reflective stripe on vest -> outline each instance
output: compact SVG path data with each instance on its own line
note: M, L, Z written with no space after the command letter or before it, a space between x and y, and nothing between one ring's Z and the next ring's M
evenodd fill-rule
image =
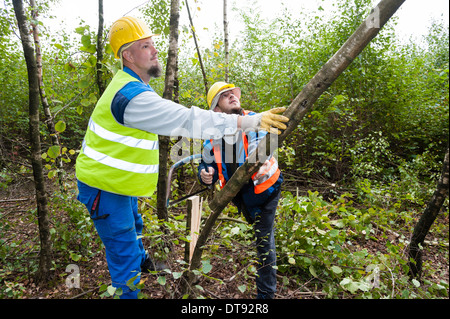
M151 196L155 191L158 177L159 165L158 135L122 125L116 121L111 111L111 105L115 96L124 86L132 81L140 81L133 76L121 70L115 76L98 102L91 116L82 147L76 163L76 175L80 181L92 187L118 194L128 196ZM151 88L144 87L144 90L151 90Z
M114 158L102 153L98 152L91 148L87 146L85 142L83 144L83 153L90 158L102 164L115 168L125 171L142 174L147 174L158 173L159 167L158 165L147 165L137 164L129 162Z
M271 159L265 162L258 172L253 175L252 178L255 188L255 195L263 192L275 184L279 177L282 172L279 170L277 161L272 157ZM259 178L256 177L259 176Z
M138 139L130 136L123 136L107 130L97 124L90 118L89 125L89 129L96 134L104 139L126 145L130 147L138 148L148 150L153 150L158 149L159 141L154 141Z

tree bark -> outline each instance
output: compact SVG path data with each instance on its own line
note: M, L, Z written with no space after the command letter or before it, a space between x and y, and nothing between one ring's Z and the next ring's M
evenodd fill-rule
M409 273L411 277L420 277L422 272L422 249L420 246L424 244L425 238L437 217L448 194L449 190L449 150L448 147L445 156L443 166L440 178L438 182L437 187L432 197L414 229L409 247L409 252L408 254L410 258L409 265Z
M44 180L40 141L39 118L39 101L40 97L39 90L39 81L38 70L34 51L32 41L29 36L30 32L28 27L24 10L22 0L13 0L13 4L15 13L18 23L20 35L27 67L29 87L29 135L31 147L31 160L36 192L37 212L40 241L41 246L40 251L39 268L38 273L36 278L38 282L43 283L47 282L51 277L52 255L52 245L50 239L50 232L48 214L47 198Z
M169 46L165 80L165 88L163 94L163 98L170 100L173 100L174 91L176 80L178 60L178 40L179 34L178 30L179 26L179 0L171 0L170 32ZM166 204L167 178L167 173L169 153L169 147L170 137L163 136L159 136L159 161L160 165L159 172L157 190L157 214L159 219L168 221L168 216Z
M223 12L224 22L223 20L224 28L224 36L225 56L225 82L229 83L229 42L228 25L227 4L227 0L223 0Z
M57 132L55 128L54 118L51 112L45 90L43 78L43 73L42 56L39 33L39 29L37 21L38 17L38 11L35 0L30 0L30 5L32 9L32 18L33 20L31 24L33 31L33 36L35 47L35 54L36 58L37 72L39 87L39 92L42 105L45 117L45 121L46 125L51 137L52 145L60 148L60 143L59 138ZM61 191L64 191L63 172L63 166L62 158L61 154L55 159L58 170L57 174L60 187Z
M362 51L379 32L380 30L398 9L402 5L405 0L382 0L371 12L367 18L338 51L322 68L310 81L294 100L284 114L290 118L287 129L278 137L278 146L282 144L288 135L292 133L306 114L310 112L315 102L331 85L338 77ZM251 177L253 173L257 171L261 164L258 158L258 154L267 154L271 143L266 143L262 141L255 152L251 154L247 162L238 169L222 190L216 194L209 205L212 211L201 232L194 253L190 269L197 269L200 265L203 248L205 246L216 220L229 202L234 198L241 188ZM261 148L266 148L265 151L261 152Z
M102 66L104 46L103 41L104 19L103 0L98 0L98 12L99 18L98 22L97 45L97 51L96 76L97 84L99 91L99 96L101 96L105 90L106 86L105 82L103 79L103 75Z

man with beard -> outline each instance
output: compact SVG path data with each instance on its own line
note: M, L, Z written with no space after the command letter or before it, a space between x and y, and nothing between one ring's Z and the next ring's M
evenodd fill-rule
M257 255L259 260L256 281L258 299L273 299L276 291L276 257L274 233L274 221L283 179L276 160L273 156L269 156L262 166L242 188L237 195L233 198L233 202L249 223L254 225ZM202 161L198 168L198 177L203 184L210 185L218 181L222 189L235 172L247 159L250 154L255 151L259 143L267 134L265 130L253 131L247 131L243 130L232 137L226 136L220 139L212 139L204 143L204 149L202 153ZM242 109L240 101L241 95L241 90L233 85L223 82L217 82L209 90L207 100L211 110L223 114L235 114L250 118L256 116L256 113Z
M277 114L279 110L265 112L251 118L237 115L229 115L203 110L195 106L188 108L162 98L156 94L149 84L150 79L161 75L161 66L158 60L158 52L154 45L152 38L154 36L144 22L133 17L123 17L114 23L110 30L109 39L116 58L121 59L123 69L118 71L99 100L91 116L81 150L76 162L76 172L79 193L78 198L87 208L105 248L108 266L113 286L122 290L121 298L137 298L139 291L135 286L140 282L140 273L160 269L150 258L144 248L141 240L143 225L142 217L138 212L137 197L151 197L156 188L159 166L158 135L170 136L172 132L183 132L188 138L207 139L233 134L238 130L287 128L283 123L289 120L285 117ZM194 123L202 129L194 129Z

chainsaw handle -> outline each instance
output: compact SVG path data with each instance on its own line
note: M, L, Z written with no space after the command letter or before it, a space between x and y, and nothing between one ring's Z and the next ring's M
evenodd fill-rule
M197 159L202 158L202 154L194 154L179 161L172 165L169 171L167 179L166 198L166 204L168 207L169 201L169 199L171 191L171 183L173 172L173 171L181 166L186 164L193 160Z

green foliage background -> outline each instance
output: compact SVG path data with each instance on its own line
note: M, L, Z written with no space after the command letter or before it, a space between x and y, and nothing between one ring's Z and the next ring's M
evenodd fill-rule
M422 288L419 283L409 283L405 276L405 243L397 245L388 244L386 253L354 249L351 242L376 240L374 224L408 235L435 188L449 137L449 48L449 27L440 21L434 21L422 42L399 42L393 28L395 17L317 102L313 110L281 148L278 155L286 180L282 203L277 220L280 272L289 276L289 280L300 281L308 274L323 280L317 284L330 298L356 296L364 298L428 298L448 295L448 282L428 282L428 288ZM237 9L245 26L244 41L231 40L230 61L230 81L242 88L242 107L256 111L289 105L302 88L346 40L369 13L372 5L370 0L335 1L335 13L331 19L324 19L322 7L310 15L285 11L282 16L269 21L263 20L258 13ZM90 26L81 21L77 30L52 30L41 23L41 37L43 44L44 86L56 121L65 124L59 133L67 160L66 169L70 172L80 146L90 114L99 96L95 79L96 51L96 26ZM6 189L19 173L25 175L30 172L26 165L28 124L27 111L28 88L25 63L15 27L11 1L6 1L0 16L0 129L2 151L0 161L0 187ZM193 48L191 32L183 27L180 31L179 73L180 89L180 103L186 106L195 105L206 108L205 93L197 54ZM201 52L210 84L224 79L224 53L222 30L214 30L213 42ZM151 20L152 28L162 33L157 43L163 64L167 54L168 26L168 1L154 1L155 5L142 8L144 16L160 17ZM86 248L88 237L71 239L65 236L56 249L70 250L73 257L94 254ZM119 66L106 42L105 57L102 62L105 80L109 81ZM53 169L50 136L43 123L41 133L49 171ZM78 224L90 228L74 202L68 201L65 208ZM375 269L387 278L376 290L366 282ZM248 241L247 229L231 227L222 231ZM164 83L162 78L151 82L152 87L162 95ZM436 226L436 235L448 238L448 226ZM13 247L1 244L1 258L14 253ZM68 249L70 240L82 240L79 252ZM47 13L52 1L40 1L42 14ZM54 232L67 234L67 226L56 224ZM448 221L448 202L443 212ZM398 285L390 283L394 276Z

